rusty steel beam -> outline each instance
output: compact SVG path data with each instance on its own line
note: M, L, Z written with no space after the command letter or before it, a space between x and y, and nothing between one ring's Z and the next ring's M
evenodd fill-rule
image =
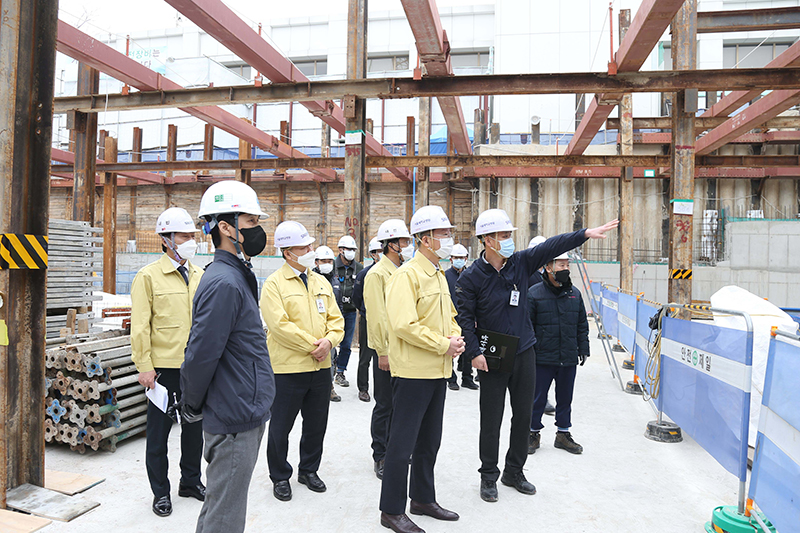
M555 94L577 94L607 92L669 92L697 88L705 90L800 89L800 68L765 68L761 69L728 69L693 71L657 71L622 73L614 75L593 72L573 73L461 76L449 78L372 78L361 80L330 80L296 83L265 85L261 87L240 86L152 90L115 95L72 96L56 98L56 111L61 114L73 110L90 113L131 110L145 108L180 108L185 110L198 106L305 101L323 98L344 98L351 95L360 98L404 99L428 96L435 97L444 95L463 96Z
M58 50L68 56L85 63L141 91L182 90L180 85L150 69L62 21L58 21ZM252 125L246 124L234 115L217 107L209 106L199 106L187 107L173 106L237 137L242 138L279 157L305 157L305 155ZM330 173L322 171L318 175L324 179L335 179Z
M800 7L785 7L781 8L748 9L734 10L697 12L697 33L717 33L784 30L789 29L800 29Z
M140 182L147 183L158 184L162 183L163 177L157 174L153 174L145 172L134 172L119 173L120 175L137 180ZM51 148L51 160L71 165L74 164L75 159L75 155L71 152L55 148ZM97 159L96 163L105 163L105 161L101 159ZM69 179L72 179L71 175Z
M0 34L0 184L0 233L46 236L48 232L50 147L52 138L52 109L55 79L57 3L50 0L2 0L2 16ZM46 269L0 269L0 327L3 331L0 347L0 508L6 508L6 491L23 484L44 485L45 401Z
M415 39L421 65L425 67L425 76L453 77L453 71L450 59L450 46L446 33L443 28L435 0L402 0L403 8ZM452 96L441 96L437 98L447 126L447 131L458 154L467 155L472 153L472 147L459 97Z
M633 129L666 129L668 130L672 128L672 122L670 117L641 117L633 119ZM796 116L778 116L765 122L762 127L770 129L779 129L800 128L800 117ZM695 117L695 129L698 133L718 126L724 123L729 118L726 116L717 116L713 117ZM607 129L614 130L618 130L620 126L618 118L609 118L606 122Z
M740 136L729 141L730 144L796 144L800 143L800 131L772 131L774 132L754 133L748 133ZM633 134L633 142L636 144L669 144L671 141L671 132L637 132Z
M710 117L727 116L749 102L760 96L763 90L759 89L745 90L733 91L726 95L704 112L701 117ZM776 58L767 64L765 68L783 68L800 66L800 40L782 53Z
M169 4L188 18L224 46L274 83L306 83L310 80L288 59L266 41L252 28L220 0L165 0ZM341 134L345 134L345 119L342 109L330 99L305 100L302 103L310 112ZM377 155L392 155L370 134L364 139L368 154ZM408 179L408 169L389 169L401 179Z

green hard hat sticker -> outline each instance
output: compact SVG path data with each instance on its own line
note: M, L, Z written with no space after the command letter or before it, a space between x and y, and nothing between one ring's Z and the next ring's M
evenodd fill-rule
M225 195L223 194L218 194L220 195L216 195L214 198L215 203L224 202L225 198Z

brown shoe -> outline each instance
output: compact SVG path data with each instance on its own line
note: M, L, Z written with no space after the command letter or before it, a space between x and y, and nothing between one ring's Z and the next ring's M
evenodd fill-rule
M418 515L426 515L439 520L450 521L457 521L460 516L456 513L442 508L439 504L435 502L427 504L422 504L411 500L410 509L411 514Z
M422 529L417 526L405 513L397 515L389 514L382 512L380 521L381 525L394 531L397 533L426 533Z
M368 392L369 391L362 390L358 392L358 399L363 402L370 402L370 396Z

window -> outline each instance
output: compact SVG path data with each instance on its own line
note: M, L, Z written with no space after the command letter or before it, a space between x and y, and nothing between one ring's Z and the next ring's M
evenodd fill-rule
M228 69L235 74L247 80L251 79L251 68L248 64L244 63L236 63L234 64L224 64Z
M300 60L294 61L294 65L306 76L321 76L327 74L327 60Z
M476 52L462 53L451 53L451 64L454 69L459 68L465 68L488 67L489 61L489 54L488 50Z
M723 50L723 68L763 68L771 61L790 47L790 44L778 43L765 43L760 45L756 44L725 44Z
M395 56L381 56L369 57L367 63L367 72L381 72L392 71L409 70L409 55L397 55Z

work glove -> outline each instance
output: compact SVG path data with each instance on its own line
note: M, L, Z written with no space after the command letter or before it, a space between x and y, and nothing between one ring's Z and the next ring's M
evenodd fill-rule
M582 366L585 364L586 360L588 357L588 355L579 355L579 365Z
M201 421L203 417L202 411L197 411L187 404L186 404L182 398L179 402L174 394L174 401L168 408L166 414L171 418L180 424L189 424Z

